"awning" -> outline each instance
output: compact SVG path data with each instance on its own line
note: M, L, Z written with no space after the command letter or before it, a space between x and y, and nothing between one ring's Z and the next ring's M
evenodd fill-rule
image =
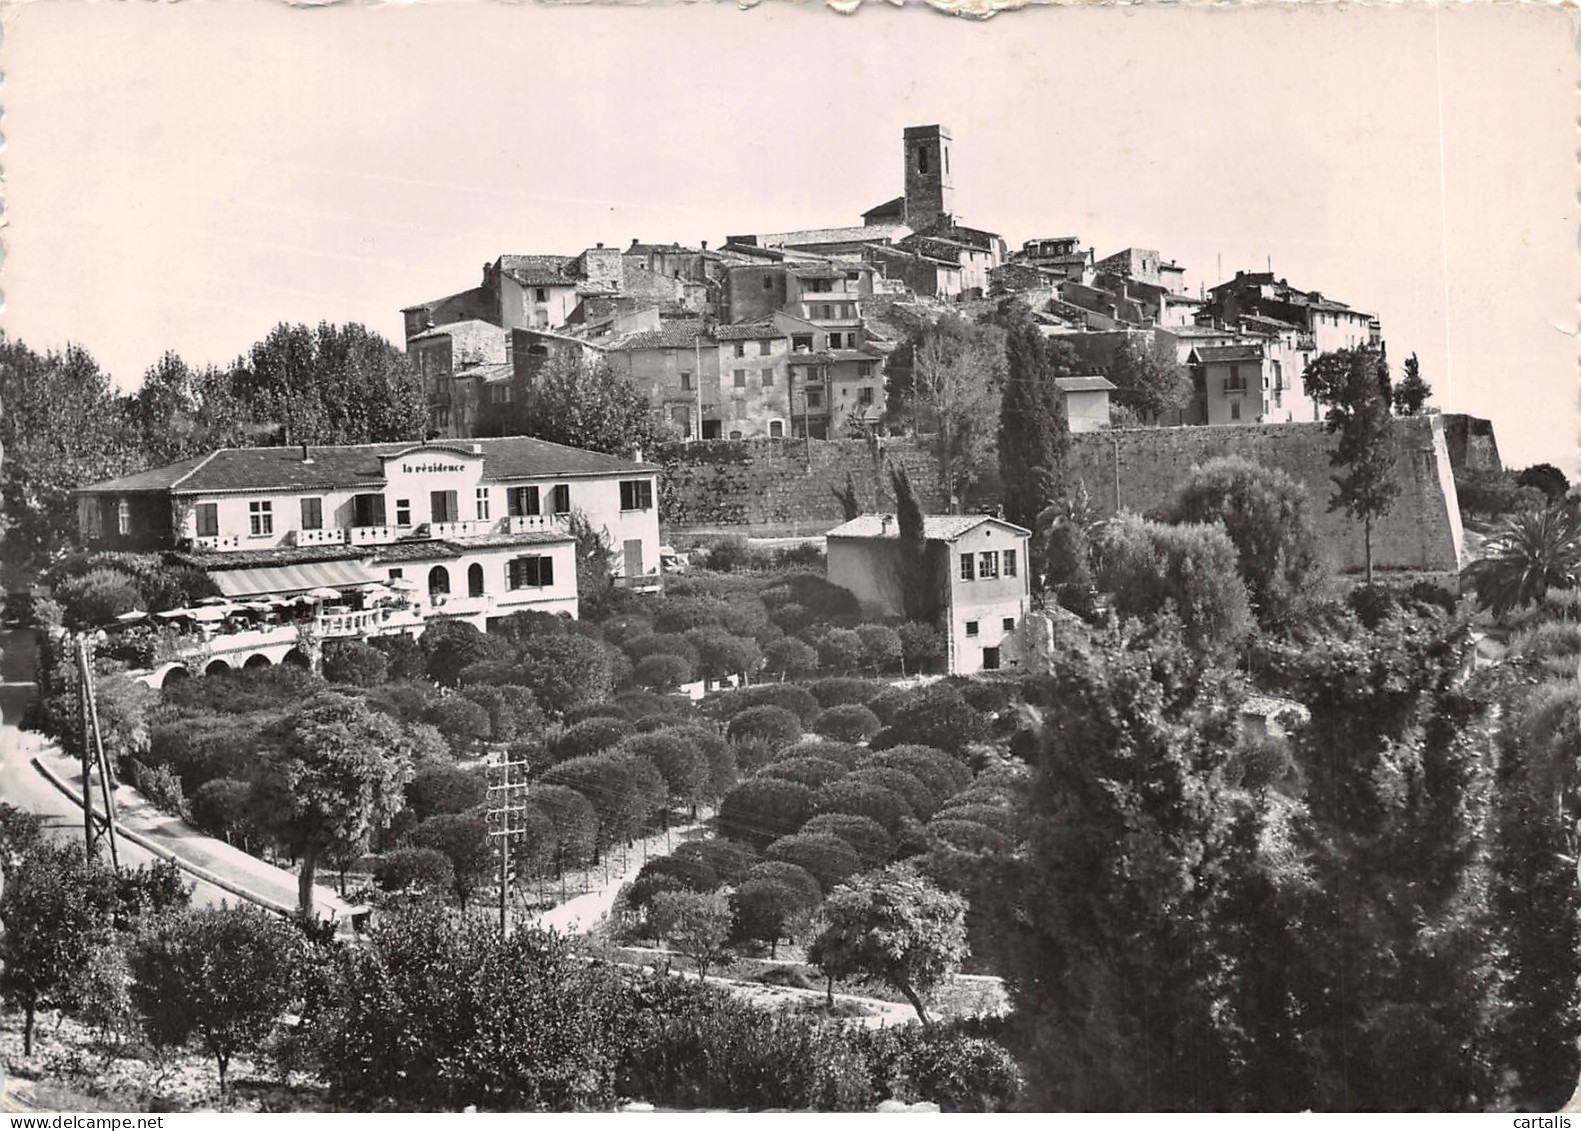
M350 560L335 560L315 563L209 571L209 575L225 596L232 597L268 594L288 595L322 587L340 589L374 584L385 580L360 561Z

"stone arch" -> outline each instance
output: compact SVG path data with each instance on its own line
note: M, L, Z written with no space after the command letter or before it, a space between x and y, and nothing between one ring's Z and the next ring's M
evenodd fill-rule
M287 664L307 669L311 668L311 661L307 654L298 647L292 647L281 660L281 664Z
M205 676L227 674L232 671L232 667L229 662L222 658L216 658L209 662L204 671Z
M159 685L161 689L168 688L191 678L191 673L183 666L175 663L166 670L160 680Z
M273 665L270 659L264 653L255 653L246 660L244 667L247 670L267 669Z

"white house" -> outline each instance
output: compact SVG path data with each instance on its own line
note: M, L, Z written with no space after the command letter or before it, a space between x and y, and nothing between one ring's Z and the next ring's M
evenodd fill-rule
M77 491L82 536L95 549L177 551L182 559L209 572L225 595L234 597L287 596L323 587L346 591L403 579L416 584L417 613L456 615L479 625L524 609L577 614L575 547L567 526L575 511L606 532L616 553L613 571L620 585L653 589L660 583L656 466L522 437L462 441L227 449Z
M945 629L947 670L955 675L1018 666L1023 658L1022 627L1030 608L1027 529L988 515L925 516L927 586L936 620ZM898 519L888 514L864 514L827 532L827 580L854 593L866 613L899 616L904 610Z

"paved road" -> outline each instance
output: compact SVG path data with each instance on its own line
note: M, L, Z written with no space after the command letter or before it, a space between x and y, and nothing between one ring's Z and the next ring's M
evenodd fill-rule
M21 716L33 697L36 654L33 634L29 630L0 630L0 742L0 800L43 816L46 826L61 836L81 839L83 826L82 808L63 794L30 763L43 741L42 736L19 730ZM197 880L193 895L194 904L209 905L227 901L235 903L238 898L212 885ZM125 841L118 846L122 861L134 867L155 863L156 857L146 850Z
M0 795L1 800L44 816L47 826L63 837L82 837L82 810L75 799L81 796L81 768L44 736L20 730L17 724L33 696L36 653L32 632L0 629ZM279 908L296 906L296 876L248 855L222 841L202 835L178 819L158 812L143 798L124 785L116 791L117 812L124 824L163 849L237 887L256 893ZM186 880L194 885L193 902L200 905L243 902L239 894L185 873ZM319 914L348 922L350 907L322 885L316 889ZM117 843L121 861L135 867L150 864L160 856L122 837ZM65 793L33 764L37 758L71 791Z

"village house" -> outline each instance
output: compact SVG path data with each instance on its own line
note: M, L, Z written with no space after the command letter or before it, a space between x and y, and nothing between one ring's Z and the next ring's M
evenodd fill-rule
M1054 379L1066 412L1069 430L1074 433L1101 430L1110 426L1110 393L1116 390L1116 386L1102 375L1083 375Z
M926 560L934 615L946 638L946 670L954 675L1019 666L1023 658L1023 624L1031 605L1027 550L1030 531L985 514L925 516ZM904 613L903 586L898 519L888 514L863 514L827 532L827 580L854 593L866 614L892 616Z
M1235 278L1208 289L1210 297L1203 312L1204 317L1222 325L1235 324L1249 314L1275 319L1296 329L1299 336L1299 348L1313 355L1367 345L1377 346L1381 340L1381 325L1376 317L1316 292L1305 292L1290 286L1286 279L1276 279L1271 272L1259 273L1237 271Z
M576 512L611 539L617 583L640 590L660 585L656 466L522 437L469 441L226 449L76 491L81 536L89 547L102 550L167 551L209 573L225 596L241 599L289 597L326 587L348 594L379 584L412 587L416 614L458 616L480 627L519 610L578 613L574 543L568 524Z

